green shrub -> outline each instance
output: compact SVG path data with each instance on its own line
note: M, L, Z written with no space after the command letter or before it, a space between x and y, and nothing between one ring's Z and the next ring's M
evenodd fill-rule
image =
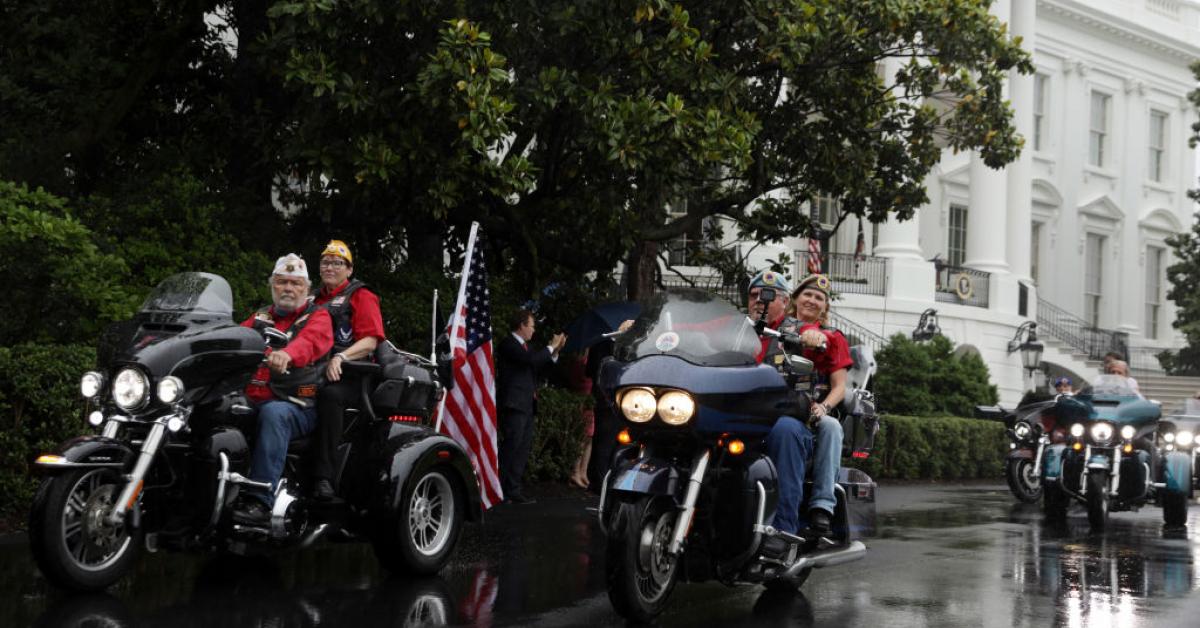
M0 347L0 497L0 514L7 518L21 517L27 510L36 482L29 474L29 465L38 453L51 451L60 442L85 431L84 404L80 398L78 384L80 375L94 367L96 356L93 347L82 345L41 345L28 343L10 347Z
M533 444L525 477L526 481L564 481L569 477L582 449L584 438L584 427L583 410L592 405L591 397L556 388L541 388L538 393L537 413L535 419Z
M865 460L842 460L845 466L862 469L875 479L962 479L1002 477L1004 460L1007 450L1002 423L954 417L916 417L888 415L881 418L881 429L870 457Z
M881 408L892 414L922 416L952 416L971 417L975 405L994 405L998 399L997 387L989 382L989 371L978 354L970 353L955 355L953 344L944 336L937 336L929 342L917 343L900 334L895 334L876 357L879 368L872 385Z

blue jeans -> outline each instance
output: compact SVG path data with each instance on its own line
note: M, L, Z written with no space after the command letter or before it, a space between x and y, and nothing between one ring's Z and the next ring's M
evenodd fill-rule
M259 482L269 482L272 488L269 494L254 490L246 492L261 500L269 507L273 506L275 492L284 467L289 441L307 434L314 430L317 420L316 407L304 408L290 401L270 400L258 406L259 427L251 462L249 478Z
M802 503L807 462L813 459L813 494L809 500L809 510L820 509L832 514L836 505L834 486L839 470L843 435L840 423L833 417L828 415L818 420L816 438L807 426L791 416L780 417L766 438L767 453L775 465L779 476L779 500L772 525L779 530L794 534L800 530L799 510Z

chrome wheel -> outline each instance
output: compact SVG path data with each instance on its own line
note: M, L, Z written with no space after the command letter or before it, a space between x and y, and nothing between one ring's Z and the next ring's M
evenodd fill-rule
M439 472L433 471L421 478L411 494L408 511L408 530L414 549L418 552L427 556L435 555L443 549L449 539L453 521L455 517L455 500L450 483L446 477Z
M124 524L112 525L108 520L116 498L118 486L111 472L101 469L96 469L82 475L69 490L61 515L62 534L61 540L65 554L78 569L91 572L102 571L117 563L129 549L132 539Z
M646 602L654 603L669 590L672 579L675 562L667 552L673 527L674 517L668 512L663 512L658 517L646 521L641 531L638 549L638 569L636 575L636 584Z

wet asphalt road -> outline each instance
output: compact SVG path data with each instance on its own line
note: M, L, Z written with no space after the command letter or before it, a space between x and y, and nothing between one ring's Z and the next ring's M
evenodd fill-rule
M1047 527L1037 506L1018 505L1002 485L883 486L878 491L879 528L863 561L814 572L799 597L777 597L756 586L729 588L719 584L680 585L660 625L961 627L1200 627L1200 573L1195 564L1200 551L1200 506L1193 505L1188 532L1175 538L1163 534L1160 509L1147 508L1138 513L1114 513L1106 533L1090 534L1083 511L1073 511L1066 528ZM561 496L523 507L503 507L490 513L486 525L468 525L454 561L436 578L404 581L380 571L367 545L330 543L269 558L225 559L194 555L144 554L136 573L105 595L67 596L50 589L32 563L23 536L0 539L0 625L213 628L229 626L278 627L467 625L472 626L599 626L623 624L610 606L603 586L602 537L588 508L596 500Z

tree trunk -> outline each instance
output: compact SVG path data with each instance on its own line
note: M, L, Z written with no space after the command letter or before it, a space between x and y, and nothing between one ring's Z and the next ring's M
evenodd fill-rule
M651 296L656 290L655 278L658 270L658 254L660 243L656 241L640 241L635 245L630 253L626 266L627 282L627 296L629 300L638 300Z

